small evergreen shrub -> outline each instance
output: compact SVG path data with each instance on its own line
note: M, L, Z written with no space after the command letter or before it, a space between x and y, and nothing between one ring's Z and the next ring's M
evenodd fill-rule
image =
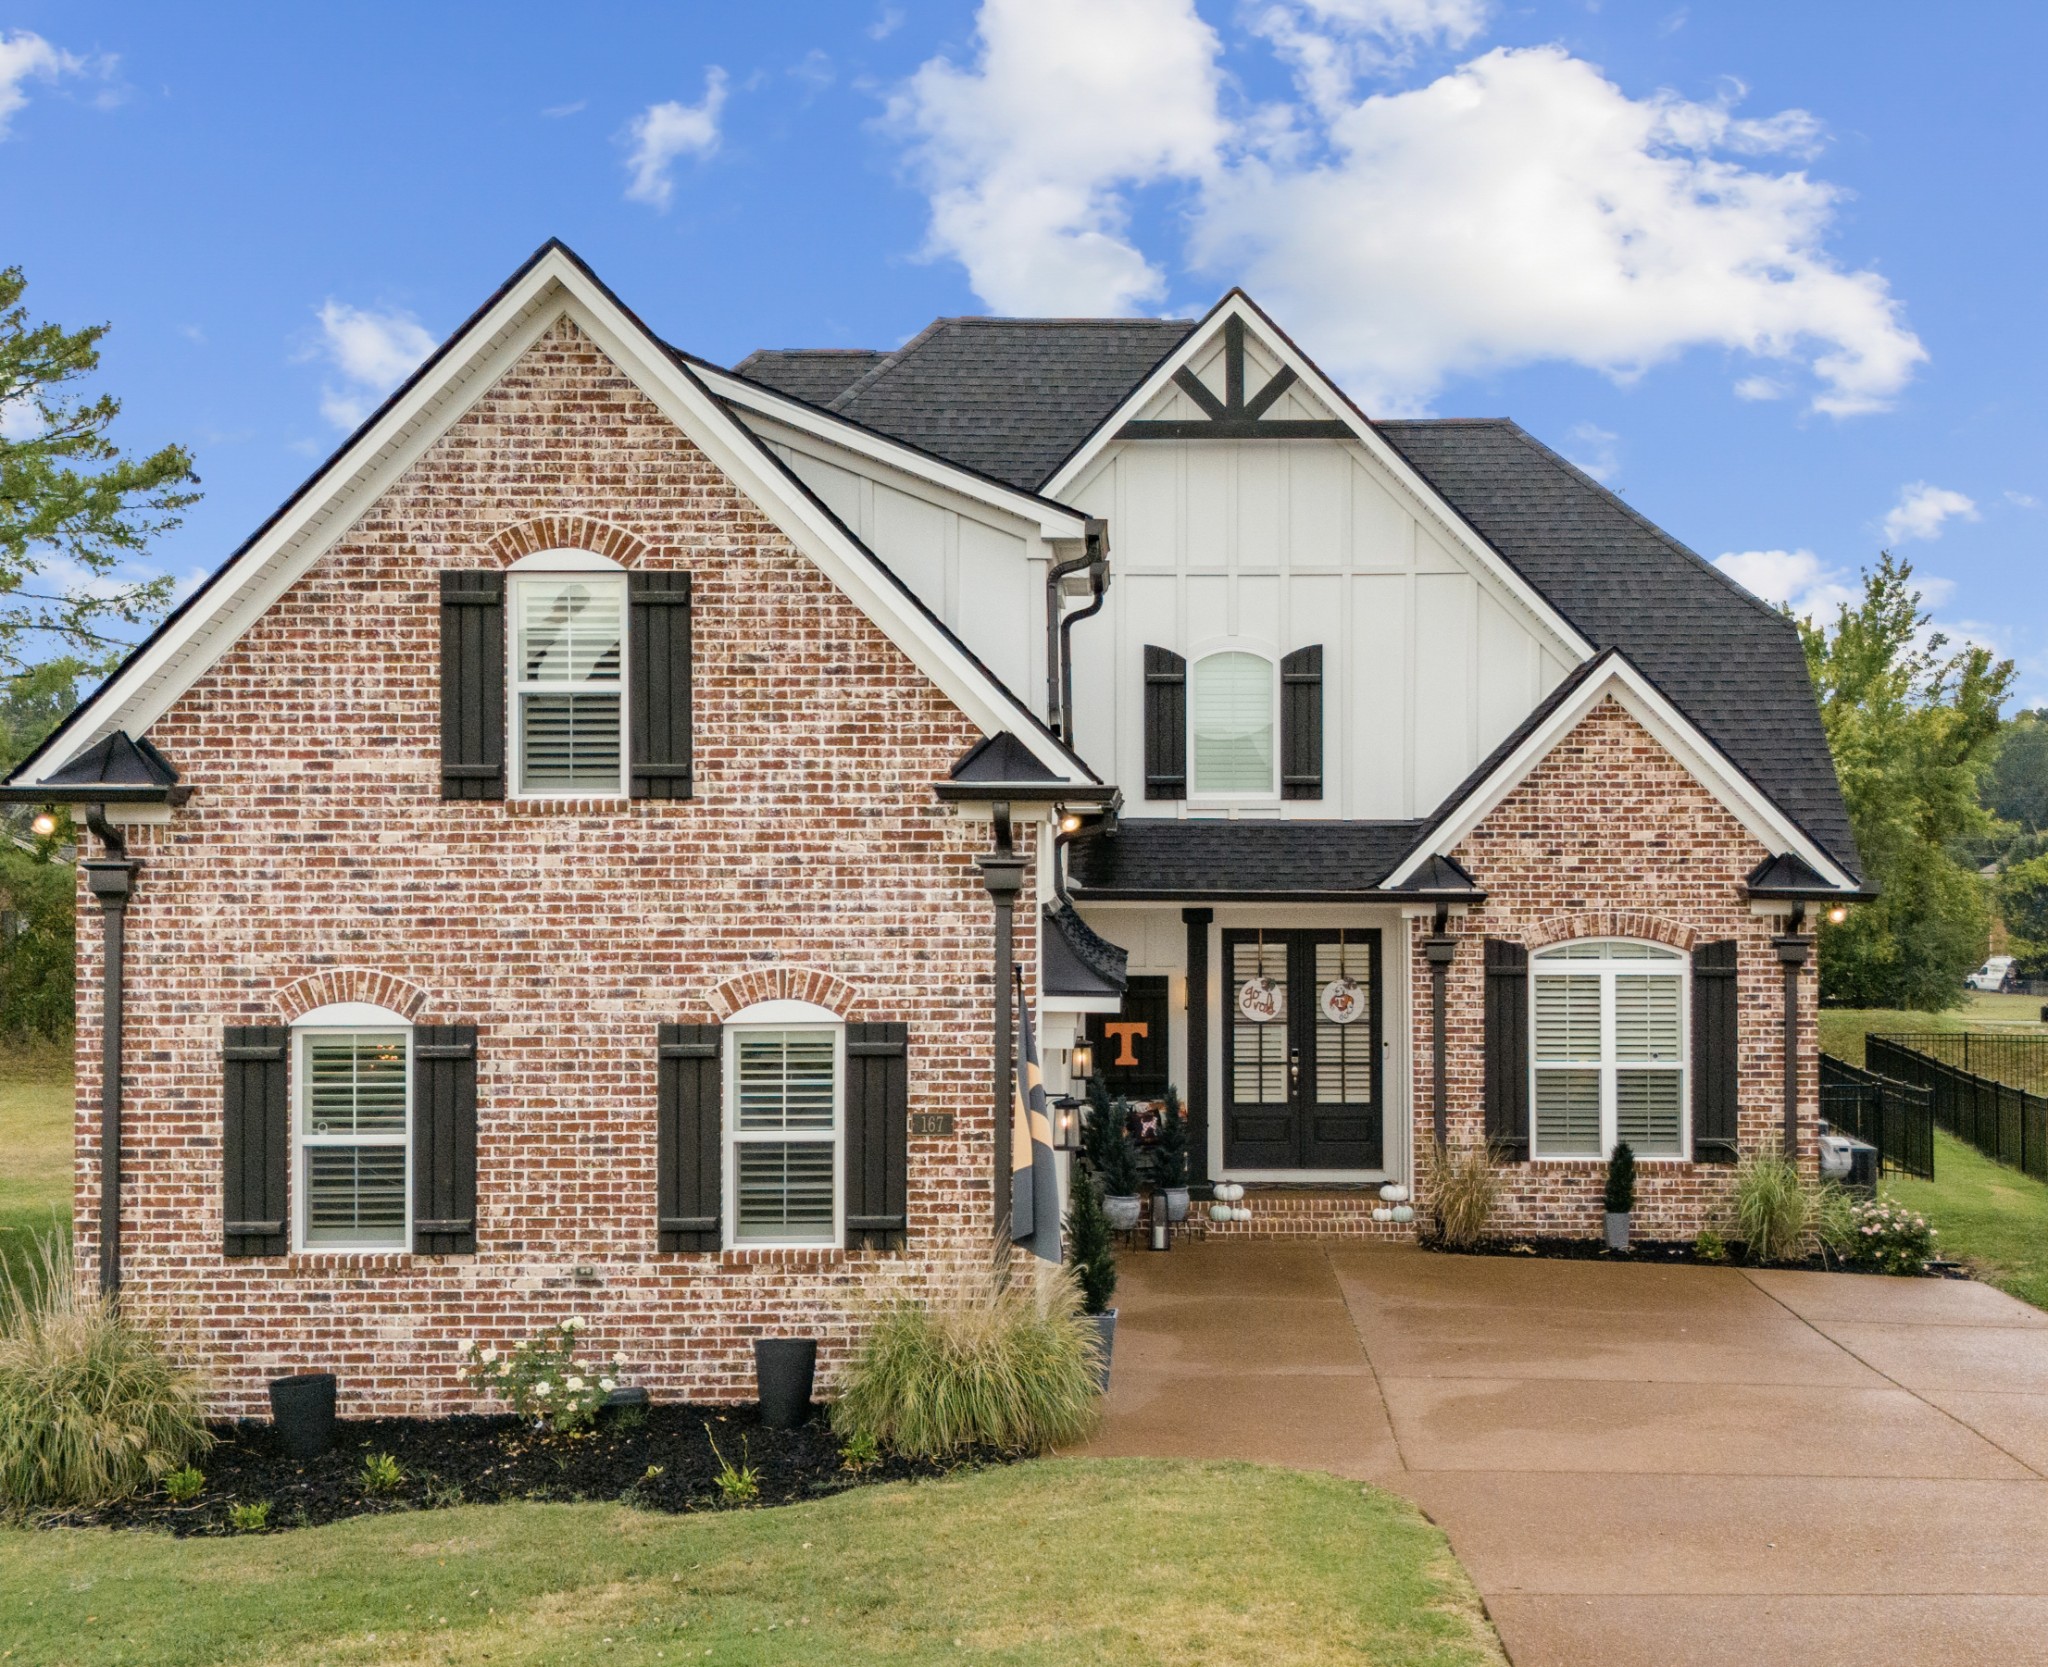
M1166 1090L1155 1154L1155 1177L1157 1185L1167 1188L1185 1187L1188 1183L1187 1119L1176 1090L1170 1086Z
M1082 1316L1080 1291L1070 1269L1034 1262L1028 1272L1014 1271L1007 1245L984 1267L951 1270L936 1276L924 1300L901 1299L881 1308L869 1325L830 1414L834 1429L845 1442L866 1434L880 1446L912 1457L943 1457L978 1446L1035 1454L1077 1440L1091 1430L1097 1413L1099 1356L1095 1328Z
M1440 1145L1434 1148L1429 1171L1429 1187L1437 1240L1446 1248L1457 1250L1471 1249L1484 1239L1491 1215L1498 1202L1501 1186L1491 1150L1483 1144L1453 1149Z
M91 1505L118 1499L179 1469L211 1446L197 1376L171 1363L155 1336L124 1317L115 1303L78 1287L70 1246L54 1236L41 1244L27 1278L0 1287L0 1508L14 1511Z
M1080 1286L1084 1313L1096 1316L1109 1311L1118 1279L1110 1226L1103 1207L1100 1185L1087 1169L1078 1165L1074 1167L1066 1228L1069 1263Z
M1132 1126L1132 1111L1127 1101L1119 1097L1106 1113L1100 1116L1101 1131L1092 1163L1105 1195L1110 1197L1135 1196L1139 1189L1138 1157Z
M1618 1142L1610 1158L1605 1182L1604 1207L1608 1213L1628 1213L1633 1211L1635 1198L1636 1164L1632 1149L1627 1142Z
M501 1354L495 1347L471 1341L463 1346L463 1377L475 1393L503 1399L519 1417L559 1432L570 1432L591 1424L617 1384L615 1374L624 1364L624 1356L615 1354L608 1364L579 1364L574 1355L584 1321L572 1316Z

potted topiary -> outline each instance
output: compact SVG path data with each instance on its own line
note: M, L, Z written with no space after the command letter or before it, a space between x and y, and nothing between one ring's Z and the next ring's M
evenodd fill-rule
M1607 1171L1604 1200L1605 1214L1605 1243L1610 1250L1625 1251L1629 1246L1635 1189L1635 1161L1631 1147L1624 1141L1615 1146Z
M1169 1086L1166 1090L1155 1151L1155 1184L1165 1191L1168 1220L1173 1223L1186 1221L1189 1210L1187 1133L1186 1117L1175 1089Z
M1129 1231L1137 1227L1141 1211L1137 1152L1131 1128L1131 1112L1127 1101L1120 1098L1090 1122L1098 1129L1090 1162L1103 1193L1103 1207L1112 1230Z
M1109 1220L1104 1210L1098 1181L1085 1167L1075 1166L1066 1227L1069 1257L1082 1293L1084 1312L1096 1328L1100 1346L1099 1387L1106 1392L1109 1385L1117 1311L1111 1304L1117 1280Z

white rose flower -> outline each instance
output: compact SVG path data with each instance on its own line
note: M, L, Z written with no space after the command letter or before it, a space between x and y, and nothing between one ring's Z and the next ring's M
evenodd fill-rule
M480 1351L479 1359L486 1365L494 1363L498 1357L494 1347L486 1347Z
M547 1398L551 1392L551 1384L545 1380L536 1384L533 1392L536 1398Z
M465 1341L462 1346L464 1354L473 1355L478 1353L478 1341L473 1338Z
M608 1395L616 1388L615 1380L609 1377L604 1377L599 1380L599 1389Z
M615 1352L611 1362L614 1367L622 1368L625 1363L625 1357L622 1352Z
M503 1377L509 1375L512 1369L510 1361L500 1361L498 1364L498 1376Z
M585 1322L579 1317L570 1317L563 1322L563 1329L572 1333L580 1332L584 1328Z
M584 1381L581 1376L572 1374L565 1378L565 1389L572 1393L581 1392L585 1386Z

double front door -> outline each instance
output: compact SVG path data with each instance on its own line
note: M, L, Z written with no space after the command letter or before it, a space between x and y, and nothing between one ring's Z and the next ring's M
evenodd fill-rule
M1222 935L1224 1165L1227 1170L1341 1170L1381 1168L1383 1163L1381 948L1378 930L1225 930Z

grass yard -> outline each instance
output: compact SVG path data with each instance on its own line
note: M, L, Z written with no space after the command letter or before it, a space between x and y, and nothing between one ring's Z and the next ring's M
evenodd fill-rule
M2044 1003L2040 997L1967 992L1965 1005L1940 1012L1876 1009L1821 1008L1818 1018L1822 1050L1859 1066L1864 1063L1864 1037L1870 1033L1954 1032L1988 1030L2048 1034L2048 1027L2038 1021Z
M1373 1663L1377 1667L1506 1663L1474 1591L1440 1533L1402 1500L1334 1477L1235 1464L1057 1460L869 1489L786 1509L671 1517L600 1505L505 1505L375 1517L281 1535L212 1541L113 1531L0 1531L0 1659L52 1667L141 1662L160 1667L299 1661L340 1664L743 1663L902 1664L991 1660L1022 1667L1040 1663Z
M72 1061L68 1045L0 1051L0 1282L5 1280L26 1254L34 1237L49 1232L53 1224L67 1231L70 1217L72 1133Z
M1940 1253L1970 1262L1981 1278L2038 1307L2048 1310L2048 1186L1979 1153L1976 1149L1936 1129L1935 1182L1893 1176L1883 1187L1940 1228Z

